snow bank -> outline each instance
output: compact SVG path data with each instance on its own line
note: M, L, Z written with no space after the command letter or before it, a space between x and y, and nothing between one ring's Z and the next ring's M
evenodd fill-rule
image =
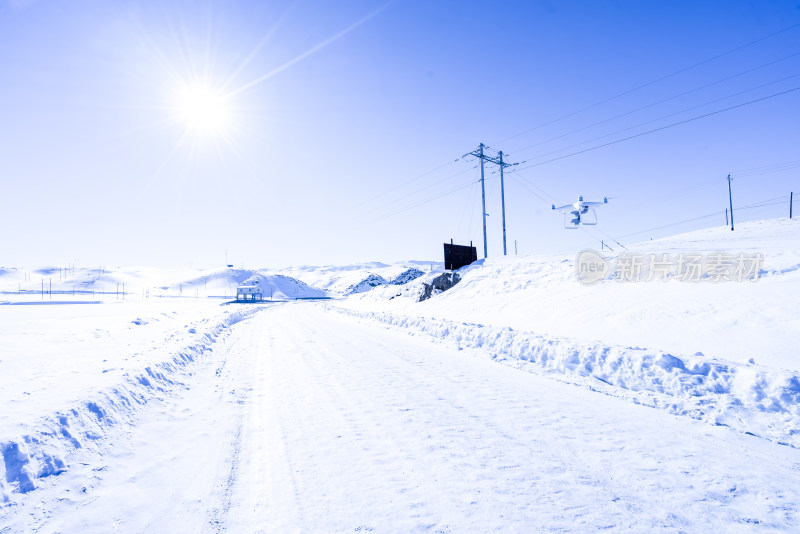
M98 391L62 410L43 417L31 424L20 424L15 427L16 435L0 435L0 506L9 503L11 493L15 491L25 493L35 489L40 479L59 474L68 470L68 454L75 449L89 449L98 451L109 427L131 422L140 407L154 400L161 399L169 392L183 388L182 378L185 373L190 373L190 366L207 352L235 324L258 312L260 308L247 308L227 313L213 321L204 320L192 325L193 342L173 351L166 351L162 360L135 371L126 372L122 382Z
M363 311L382 311L411 316L425 316L454 321L505 327L614 346L634 346L656 348L669 354L692 354L699 352L714 358L746 364L752 359L760 365L800 372L800 360L795 356L800 322L800 218L742 223L732 233L728 227L712 228L629 247L628 253L664 254L729 252L763 255L763 269L757 282L701 282L657 281L631 283L609 280L590 286L579 283L575 276L576 254L537 256L501 256L479 261L458 271L462 279L457 286L422 303L417 303L425 277L402 288L384 287L349 297L343 306ZM613 260L617 254L605 251L604 255Z
M626 397L634 402L644 404L765 438L800 449L800 373L711 359L698 354L692 356L676 355L648 349L589 343L506 328L423 317L413 317L381 312L365 312L332 307L339 312L356 318L373 320L417 334L424 334L464 348L476 349L495 360L530 371L542 369L555 372L581 384L614 396Z

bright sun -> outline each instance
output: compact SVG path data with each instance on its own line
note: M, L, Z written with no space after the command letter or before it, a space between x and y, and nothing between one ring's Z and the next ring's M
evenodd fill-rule
M210 134L224 133L230 119L230 112L226 99L223 95L203 86L185 86L178 96L177 114L180 121L185 123L189 129L197 133Z

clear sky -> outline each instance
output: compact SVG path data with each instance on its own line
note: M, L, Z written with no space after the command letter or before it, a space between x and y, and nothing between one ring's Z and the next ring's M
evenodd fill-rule
M625 245L672 233L725 223L728 172L733 176L734 208L766 203L736 213L736 221L788 215L788 192L800 193L800 89L800 44L800 1L397 1L113 1L0 0L0 266L85 265L221 266L227 259L238 266L257 267L441 258L443 241L474 242L482 250L479 174L474 159L460 157L483 142L519 164L505 179L509 250L517 240L520 254L571 252L613 238ZM598 211L598 227L568 231L549 205L573 203L581 193L588 200L612 199ZM490 256L502 254L499 178L495 166L488 166L486 186Z

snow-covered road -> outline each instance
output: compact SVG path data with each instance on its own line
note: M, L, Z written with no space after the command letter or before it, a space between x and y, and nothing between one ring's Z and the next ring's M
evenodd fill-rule
M484 353L455 349L403 331L357 320L310 303L292 303L268 308L232 327L232 335L203 358L185 390L144 408L136 425L118 428L107 440L108 453L99 458L91 451L77 452L69 472L51 478L17 505L0 512L0 533L29 529L44 532L375 532L600 531L794 531L800 524L800 450L667 413L491 361Z

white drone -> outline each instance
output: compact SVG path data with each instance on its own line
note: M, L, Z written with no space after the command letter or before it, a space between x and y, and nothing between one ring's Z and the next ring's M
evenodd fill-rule
M564 227L568 229L577 229L581 224L586 225L597 225L597 218L594 206L601 206L608 203L608 198L605 196L602 202L590 202L584 201L583 196L580 196L577 202L559 207L552 205L552 210L564 213Z

